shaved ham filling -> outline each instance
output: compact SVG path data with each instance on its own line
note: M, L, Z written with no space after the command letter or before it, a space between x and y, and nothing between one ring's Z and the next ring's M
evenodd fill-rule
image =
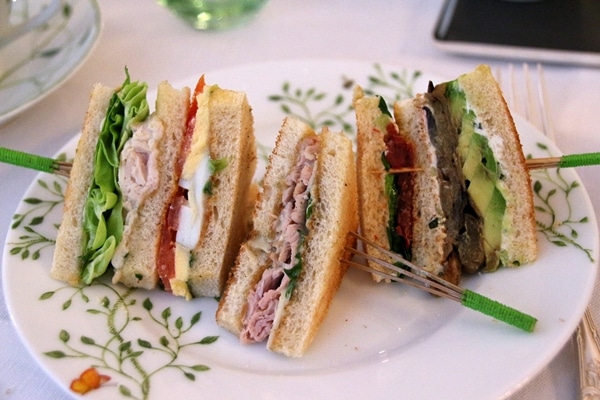
M251 343L264 341L269 335L272 329L281 296L287 289L290 279L285 271L293 268L297 261L297 254L300 249L301 233L306 231L306 210L309 197L311 183L314 179L316 158L319 150L319 142L317 137L309 137L301 140L298 160L286 179L286 188L282 194L282 202L283 208L275 224L276 234L272 251L270 255L271 266L265 270L260 280L249 294L247 298L248 303L247 312L243 322L244 328L239 336L243 343Z

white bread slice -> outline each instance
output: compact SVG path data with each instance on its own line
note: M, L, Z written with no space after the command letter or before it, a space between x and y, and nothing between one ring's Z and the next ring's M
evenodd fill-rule
M426 102L422 95L418 95L414 98L394 103L394 116L401 134L409 138L415 147L415 166L424 170L413 175L414 190L413 205L413 240L411 248L413 263L434 274L441 275L444 270L443 263L445 259L446 226L442 222L445 217L443 213L440 195L440 182L435 149L430 139L424 113L422 109ZM435 227L431 226L431 221L441 221Z
M476 69L469 73L459 76L457 80L466 95L468 105L472 108L482 125L482 130L487 133L488 141L505 177L500 183L505 186L501 189L506 201L506 212L504 217L501 244L501 263L506 266L517 266L533 262L537 255L536 227L532 188L530 175L527 169L521 143L513 120L500 88L488 65L479 65Z
M344 252L344 246L354 242L346 234L358 227L356 184L356 174L351 141L343 134L330 132L325 129L321 135L321 149L318 156L316 180L311 191L314 207L312 216L308 221L309 234L306 240L306 250L303 255L303 268L292 296L281 310L281 315L275 318L280 321L273 329L267 345L269 350L297 358L303 355L312 341L327 311L346 269L339 261ZM248 294L258 281L267 266L268 256L275 233L274 223L281 210L281 195L285 185L281 184L296 161L297 145L302 138L315 133L307 125L293 118L286 118L279 135L264 178L264 190L260 195L254 213L254 229L249 238L242 246L218 308L216 318L219 325L239 335L243 327L242 322L246 312Z
M354 90L353 105L355 109L357 129L357 146L356 165L357 173L359 213L361 234L367 239L384 248L389 248L387 229L389 217L388 200L385 194L385 180L386 172L382 160L382 155L387 148L384 138L386 133L377 126L376 121L382 118L382 112L379 107L379 98L375 96L366 96L360 86L356 86ZM390 257L369 246L365 250L368 254L391 263L395 262ZM385 268L376 263L368 261L369 266L374 269L387 272ZM379 274L372 274L373 279L377 282L384 280Z
M115 254L112 261L115 271L113 278L113 283L122 282L125 286L152 289L156 287L158 280L157 267L157 259L159 250L160 233L164 224L169 201L178 184L176 175L175 166L184 133L190 99L190 89L175 90L168 82L161 82L158 87L155 116L161 121L164 128L164 133L157 146L159 150L157 157L158 185L156 190L146 198L137 210L131 211L138 213L136 218L127 218L126 223L131 220L131 226L125 227L125 231L131 234L123 236L120 246L126 246L124 258L119 257L119 249Z
M241 244L248 231L248 202L252 200L250 192L256 164L256 150L252 114L245 93L213 87L209 102L209 120L210 127L209 150L210 158L214 160L225 158L228 166L211 176L212 195L204 197L204 216L200 239L194 250L188 280L188 287L193 297L221 295L229 272L234 263Z
M50 275L55 279L66 282L71 285L79 285L81 278L81 260L83 249L83 208L91 186L94 167L94 155L98 138L103 120L111 97L115 93L113 89L96 83L92 89L89 103L84 122L82 133L77 146L72 168L66 190L63 211L63 218L58 231Z
M313 213L307 224L309 232L303 257L303 269L294 292L282 311L279 324L274 326L267 343L267 349L292 357L299 357L304 354L313 340L329 308L331 302L348 266L339 260L346 257L344 247L353 246L354 240L347 232L358 230L356 173L354 155L351 141L344 133L330 132L325 127L321 135L321 150L318 156L316 182L311 193L314 203Z

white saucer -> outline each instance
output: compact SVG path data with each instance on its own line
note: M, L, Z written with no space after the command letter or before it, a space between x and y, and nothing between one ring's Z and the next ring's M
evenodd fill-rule
M0 124L13 117L39 101L61 85L83 64L95 46L101 30L101 21L99 7L96 0L65 0L59 17L54 18L49 22L6 46L0 49Z

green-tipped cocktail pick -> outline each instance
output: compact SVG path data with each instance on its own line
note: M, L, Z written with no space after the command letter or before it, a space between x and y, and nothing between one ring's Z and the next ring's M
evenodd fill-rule
M559 157L539 158L526 160L526 162L528 169L544 169L557 167L560 168L567 168L596 165L600 165L600 152L595 152L593 153L587 153L566 155Z
M465 306L524 330L531 333L534 329L537 319L529 315L507 306L494 300L488 298L470 290L464 288L462 295L461 303Z
M402 268L347 246L346 250L363 257L367 260L372 261L390 270L390 273L375 270L363 264L348 260L341 260L349 265L381 276L394 281L401 282L426 291L435 295L457 301L467 307L529 332L534 331L537 319L529 315L470 290L461 288L444 280L437 276L426 271L401 257L397 254L383 248L353 232L349 232L366 245L371 246L409 269Z
M65 176L69 175L72 163L60 161L54 159L0 147L0 162L6 163L40 171L49 173L53 173ZM530 159L526 160L526 165L529 170L538 169L557 168L568 168L585 166L600 165L600 151L593 153L587 153L567 155L559 157L554 157ZM399 173L418 172L422 170L418 167L404 167L406 168L392 169L388 170L388 173Z
M600 165L600 152L595 152L593 153L587 153L566 155L558 157L536 158L526 160L527 170L557 168L570 168L596 165ZM423 169L419 167L401 167L403 168L389 169L386 173L394 174L414 172L419 172Z
M6 163L35 170L62 175L68 177L71 169L71 163L60 161L50 158L31 154L6 148L0 146L0 162Z

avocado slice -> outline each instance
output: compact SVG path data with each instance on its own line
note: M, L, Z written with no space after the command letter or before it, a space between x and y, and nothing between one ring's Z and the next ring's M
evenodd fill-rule
M502 175L486 137L477 132L481 127L473 110L468 110L465 95L455 80L447 84L445 94L448 101L450 111L454 119L461 127L457 149L462 165L462 171L465 179L470 203L474 210L481 219L485 256L484 271L493 271L499 266L503 218L506 210L506 200L499 187Z
M499 261L498 253L501 247L502 223L506 207L506 202L503 196L496 186L497 181L491 178L494 176L480 164L473 175L469 177L470 183L469 187L467 191L472 205L476 212L482 219L482 230L486 260L484 270L489 271L493 271L498 267Z

